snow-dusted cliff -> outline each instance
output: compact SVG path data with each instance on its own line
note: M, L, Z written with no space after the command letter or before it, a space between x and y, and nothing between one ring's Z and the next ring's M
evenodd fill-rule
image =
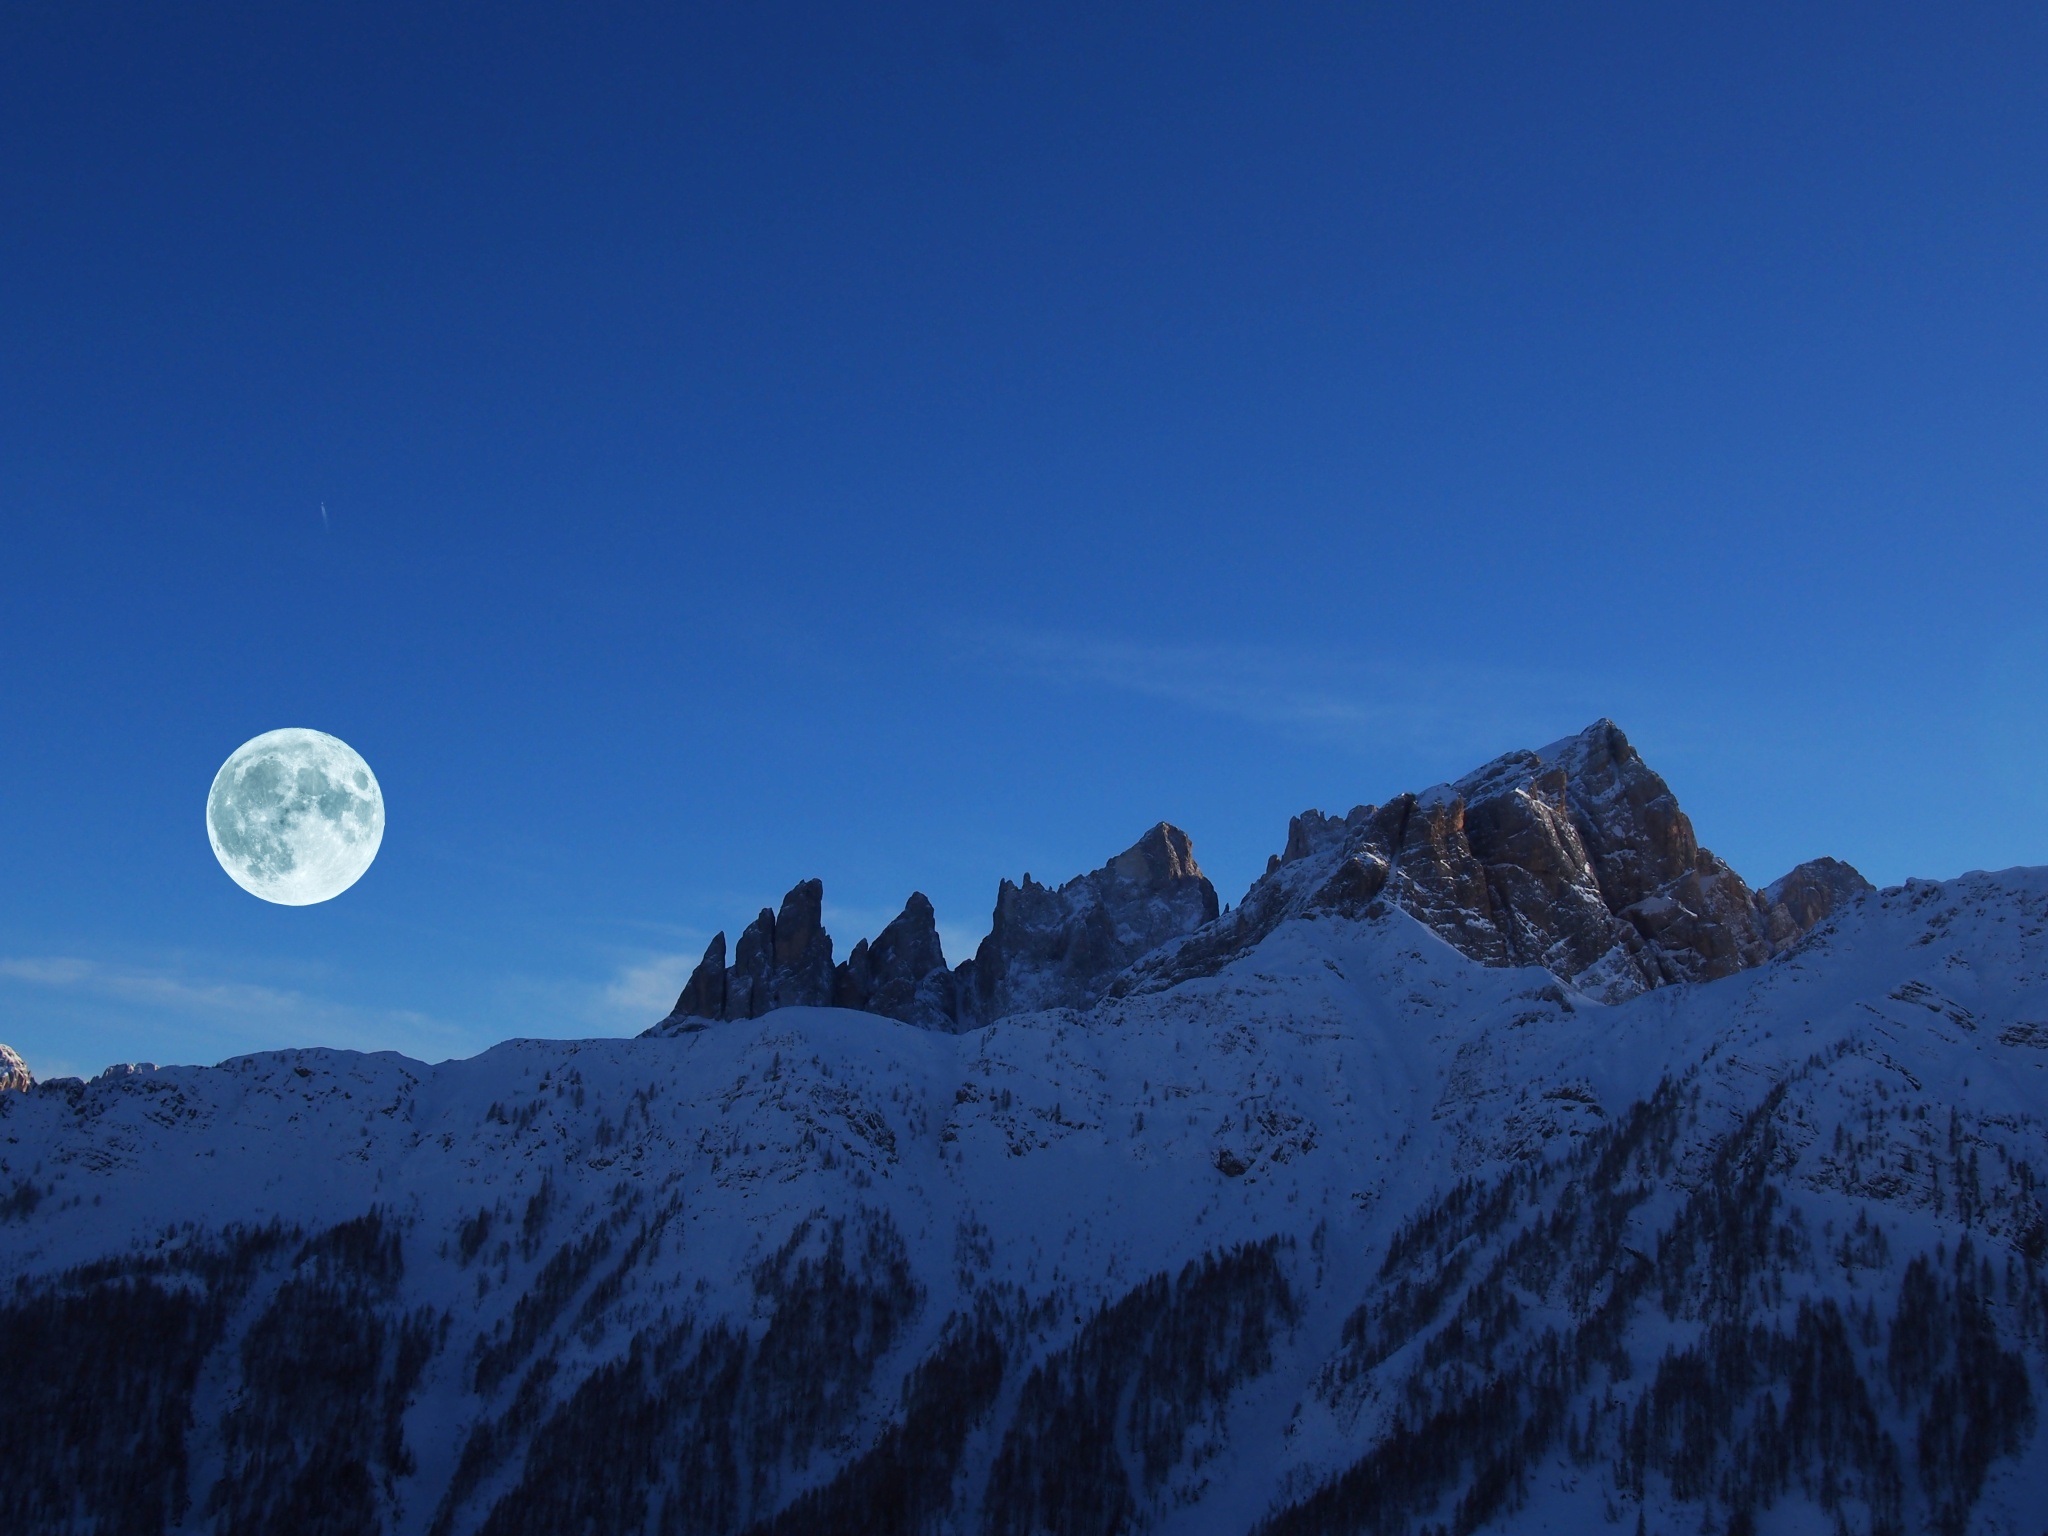
M1691 918L1739 924L1738 964L1702 981L1499 953L1398 886L1406 853L1357 899L1311 899L1373 848L1374 811L1295 835L1264 896L1171 942L1088 1007L1022 1012L964 1031L805 1005L712 1024L683 1017L638 1040L519 1042L436 1068L388 1055L288 1052L1 1092L0 1528L11 1531L894 1532L1871 1531L2038 1532L2048 1505L2048 1212L2048 871L2014 871L1862 895L1827 871ZM1572 830L1605 914L1690 895L1704 857L1628 886L1573 818L1571 792L1534 753L1520 795ZM1456 864L1446 803L1494 804L1466 787L1409 809L1439 816L1438 868ZM1623 957L1713 954L1649 936ZM1657 908L1621 918L1637 933L1677 919ZM1533 912L1526 890L1484 911Z

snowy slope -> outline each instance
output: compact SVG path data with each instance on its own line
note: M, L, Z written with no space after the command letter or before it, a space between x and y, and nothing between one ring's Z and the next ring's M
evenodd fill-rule
M1403 910L1289 919L1217 974L1076 1011L1029 1013L956 1036L844 1010L798 1008L637 1041L517 1042L435 1068L394 1056L295 1050L197 1068L129 1069L0 1096L0 1280L6 1281L0 1528L11 1530L1249 1531L1690 1529L2040 1531L2048 1505L2048 1448L2035 1407L2048 1383L2048 1228L2034 1180L2048 1169L2048 870L2018 870L1866 896L1760 969L1601 1003L1539 970L1479 966Z

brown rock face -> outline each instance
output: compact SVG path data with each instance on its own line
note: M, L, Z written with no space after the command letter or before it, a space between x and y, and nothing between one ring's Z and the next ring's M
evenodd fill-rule
M0 1043L0 1092L13 1091L26 1091L35 1087L35 1079L22 1058L10 1047Z
M1747 886L1733 870L1702 846L1664 780L1648 767L1612 721L1602 721L1571 739L1560 756L1568 769L1574 825L1579 829L1606 904L1649 942L1646 967L1657 971L1649 982L1711 979L1762 963L1776 951Z
M1827 856L1800 864L1756 895L1773 935L1783 935L1779 943L1802 936L1843 907L1876 889L1849 864Z
M1566 788L1583 846L1607 906L1617 913L1658 894L1699 866L1701 850L1690 822L1665 783L1642 759L1616 725L1605 719L1547 751L1566 771Z
M1598 964L1620 941L1570 804L1567 771L1555 765L1530 760L1510 767L1498 778L1472 786L1476 794L1467 809L1467 844L1484 871L1502 958L1491 963L1542 965L1561 974L1577 975Z
M1365 914L1398 905L1475 960L1491 965L1539 965L1597 995L1617 998L1670 982L1711 979L1762 963L1800 937L1835 905L1870 887L1853 870L1831 859L1805 865L1760 897L1699 841L1673 794L1611 721L1602 721L1541 751L1509 753L1455 783L1337 818L1310 811L1292 820L1285 849L1229 917L1117 982L1118 990L1148 988L1221 967L1289 918L1321 910Z
M899 917L835 968L821 917L822 883L805 880L743 931L729 968L721 933L683 991L674 1018L750 1018L785 1005L835 1003L934 1029L968 1028L1016 1013L1054 1007L1087 1008L1105 996L1154 989L1217 970L1290 918L1328 912L1368 918L1400 907L1483 965L1543 967L1591 995L1616 999L1671 982L1712 980L1765 962L1872 887L1851 867L1834 859L1811 860L1758 894L1700 842L1671 791L1610 720L1540 750L1509 753L1456 782L1335 817L1309 810L1291 820L1285 846L1235 910L1224 915L1183 831L1162 822L1106 864L1053 890L1030 878L1000 884L991 931L971 960L947 971L930 901L914 892Z

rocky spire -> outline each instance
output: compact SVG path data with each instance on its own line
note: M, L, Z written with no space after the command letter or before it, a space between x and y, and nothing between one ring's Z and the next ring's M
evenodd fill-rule
M822 923L822 882L815 878L800 882L787 893L772 927L772 962L765 1005L757 1013L788 1006L829 1006L832 1000L834 971L831 940Z
M955 976L946 966L932 904L922 892L912 892L903 911L874 940L869 953L871 988L867 1008L871 1011L925 1027L951 1029L958 1024L958 1003Z
M725 1018L727 936L721 930L713 939L680 995L670 1016L676 1018L713 1020Z
M775 915L772 910L764 907L742 932L735 949L734 964L727 970L725 1019L742 1019L756 1017L768 1011L771 992L770 974L773 968Z
M955 978L945 964L932 905L922 892L912 892L903 910L873 941L861 940L834 975L834 1005L880 1014L924 1027L946 1030L957 1028L958 1012Z
M759 1016L779 1007L804 1005L823 1006L833 1002L832 942L822 923L822 882L813 878L799 883L786 894L779 913L764 907L741 934L730 967L726 966L726 937L723 930L713 938L664 1025L672 1021L745 1019Z

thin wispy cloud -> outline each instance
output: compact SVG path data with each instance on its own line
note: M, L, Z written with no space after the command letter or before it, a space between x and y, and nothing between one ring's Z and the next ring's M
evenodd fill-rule
M1225 644L1171 644L1065 633L1001 631L981 637L989 659L1015 674L1062 686L1105 688L1167 701L1308 740L1357 749L1394 747L1415 752L1497 751L1503 741L1540 742L1614 710L1616 704L1589 680L1563 670L1532 666L1461 666L1302 648Z
M204 1022L210 1035L228 1048L269 1049L298 1044L369 1050L391 1049L400 1040L411 1055L462 1045L459 1031L421 1011L354 1006L293 989L215 978L180 968L108 962L76 956L0 956L0 983L134 1012L138 1010Z
M696 960L680 953L652 957L623 965L601 989L601 1002L606 1013L627 1021L637 1021L644 1027L666 1015L674 1004Z
M478 1050L511 1037L561 1038L635 1035L667 1015L701 954L701 945L689 952L650 948L614 949L594 958L593 971L580 974L507 973L493 978L490 982L489 1036L477 1039Z

